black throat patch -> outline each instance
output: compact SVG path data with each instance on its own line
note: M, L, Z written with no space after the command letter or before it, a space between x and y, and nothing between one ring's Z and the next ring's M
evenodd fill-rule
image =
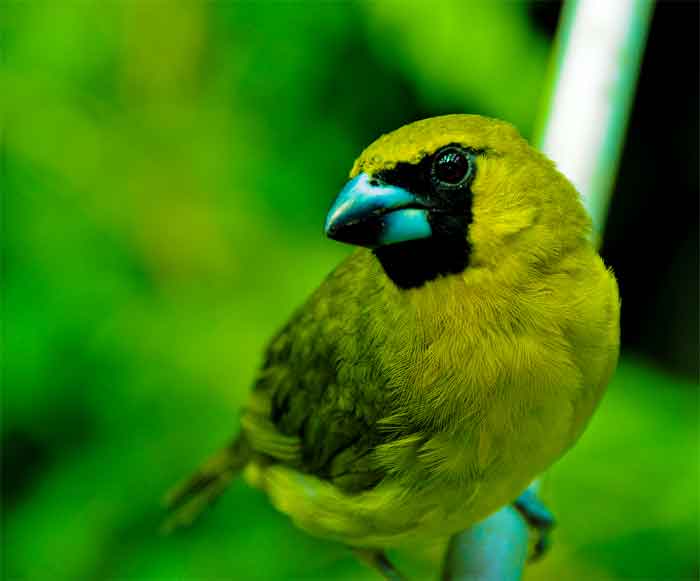
M462 273L467 267L469 262L470 247L465 237L453 243L446 241L429 238L390 245L376 249L374 253L389 278L400 288L405 290L420 287L427 282L435 279L439 276Z

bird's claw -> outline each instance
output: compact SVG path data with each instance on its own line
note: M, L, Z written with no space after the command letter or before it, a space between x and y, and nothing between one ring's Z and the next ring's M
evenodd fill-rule
M531 562L536 561L543 557L549 548L550 544L550 533L556 523L554 516L533 490L528 489L519 496L514 503L514 506L525 520L530 527L534 528L537 532L538 537L534 545L533 551L529 558Z

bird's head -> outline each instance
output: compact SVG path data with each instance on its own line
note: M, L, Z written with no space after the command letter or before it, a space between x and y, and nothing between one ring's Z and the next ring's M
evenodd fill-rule
M415 288L440 276L458 275L481 269L497 272L517 266L525 269L551 260L585 240L589 230L589 220L574 188L554 167L553 163L530 146L509 123L474 115L449 115L415 122L377 139L357 159L350 173L350 180L336 198L326 218L325 232L332 239L372 249L388 276L401 288Z

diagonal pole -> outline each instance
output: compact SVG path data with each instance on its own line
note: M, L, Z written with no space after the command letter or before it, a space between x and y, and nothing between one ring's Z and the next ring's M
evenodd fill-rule
M582 196L584 204L592 218L597 242L601 239L618 167L653 8L652 0L572 0L564 4L554 49L554 81L552 91L543 108L544 127L534 142L571 181Z
M539 124L541 128L533 141L576 186L592 219L594 243L600 244L616 175L653 8L653 0L568 0L564 4L554 47L551 92L545 100ZM506 506L480 523L452 538L449 544L443 567L443 579L454 581L516 581L522 577L528 551L528 530L522 518L512 506ZM536 492L540 481L534 481L529 488Z

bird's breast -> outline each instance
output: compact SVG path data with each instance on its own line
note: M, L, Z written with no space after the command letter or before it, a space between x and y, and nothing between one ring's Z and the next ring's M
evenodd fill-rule
M552 462L570 445L574 406L587 381L573 355L575 348L567 331L567 321L578 313L552 300L552 294L537 289L529 294L467 284L457 276L437 280L419 291L407 294L399 323L387 328L381 358L388 389L396 396L387 400L394 407L388 412L404 423L398 427L409 434L422 433L424 438L416 452L416 479L468 481L499 474L510 481L526 479Z

